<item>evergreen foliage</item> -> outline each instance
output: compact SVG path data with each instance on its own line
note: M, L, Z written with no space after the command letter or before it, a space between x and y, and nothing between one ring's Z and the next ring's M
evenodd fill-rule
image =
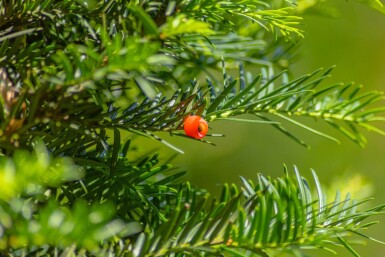
M376 241L362 232L376 222L365 220L385 211L385 204L367 209L362 206L370 199L355 200L337 193L332 201L323 190L315 172L311 184L296 170L284 169L284 177L273 179L259 174L255 182L242 177L243 186L225 185L219 199L211 199L207 191L193 186L182 178L186 172L159 161L158 154L145 154L133 160L128 158L135 150L130 141L123 142L120 134L130 132L155 139L179 152L184 150L163 140L156 132L166 132L192 140L182 132L184 120L191 114L203 116L207 121L226 120L269 124L303 146L309 147L303 140L288 130L286 124L294 124L325 138L338 142L337 138L303 123L301 117L322 120L362 147L367 143L360 129L366 129L385 135L374 122L384 121L383 93L377 92L361 92L361 87L352 83L329 84L325 82L333 69L321 69L293 79L290 71L298 43L303 36L302 15L311 9L322 11L321 1L237 0L157 0L63 0L0 0L0 254L6 256L271 256L284 252L298 256L302 249L323 249L334 252L333 245L343 246L354 256L360 256L350 245L349 238L353 234ZM359 1L383 12L381 1Z

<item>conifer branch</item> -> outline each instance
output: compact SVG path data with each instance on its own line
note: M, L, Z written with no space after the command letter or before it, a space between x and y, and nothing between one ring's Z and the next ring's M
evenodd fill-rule
M329 75L331 68L322 73L318 70L288 82L284 71L274 76L264 73L249 81L245 77L246 72L241 64L239 78L235 81L225 73L223 85L217 85L221 82L209 80L207 89L198 86L197 82L193 83L191 88L185 91L177 90L171 98L158 93L154 99L145 98L141 103L136 102L123 109L107 103L108 99L98 99L90 101L98 92L89 88L66 87L43 93L42 89L31 94L25 93L18 97L20 103L13 106L13 113L17 114L22 125L11 127L15 116L8 115L8 122L3 123L3 142L10 141L13 145L39 135L47 142L47 146L55 155L64 154L75 157L77 152L101 143L107 145L105 130L119 130L132 132L158 140L175 149L181 151L161 139L153 132L169 132L175 135L183 135L179 132L183 127L183 120L190 115L202 115L210 122L221 119L266 123L271 125L301 144L307 146L303 141L292 134L285 128L284 123L291 123L318 135L337 142L337 139L297 120L296 117L307 117L325 121L360 146L365 146L366 139L358 129L359 127L374 131L380 134L385 133L371 123L385 120L380 114L385 110L375 104L384 100L383 94L379 92L360 93L360 87L353 84L336 84L324 87L320 85ZM232 118L244 114L255 114L255 119L236 119ZM16 132L20 138L13 142L12 136ZM39 113L36 108L41 102L46 103L39 107ZM29 103L27 111L25 109L25 103ZM220 87L224 88L220 92L216 92Z
M191 254L200 254L215 255L221 252L226 252L235 256L247 256L247 252L251 252L257 256L269 256L275 252L293 253L297 248L315 248L328 250L336 245L344 246L348 251L356 253L346 240L349 236L349 232L359 234L365 227L361 222L370 216L380 214L384 211L385 205L362 211L356 210L366 201L358 202L351 199L348 194L344 200L340 200L338 193L335 200L330 202L325 198L316 175L313 171L314 181L317 186L317 193L313 195L308 183L295 168L295 177L288 175L285 167L286 177L275 179L269 179L259 174L256 184L243 178L243 187L239 189L234 186L225 185L219 201L215 201L209 204L207 198L198 198L180 199L182 206L176 208L168 221L161 225L157 233L141 233L129 249L137 256L169 256L175 253L185 257Z

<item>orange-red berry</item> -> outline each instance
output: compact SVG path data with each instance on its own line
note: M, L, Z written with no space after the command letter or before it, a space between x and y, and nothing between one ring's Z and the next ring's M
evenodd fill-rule
M194 138L199 139L203 138L207 133L208 131L208 124L204 119L199 116L192 115L192 116L187 117L185 121L184 122L184 130L187 135Z

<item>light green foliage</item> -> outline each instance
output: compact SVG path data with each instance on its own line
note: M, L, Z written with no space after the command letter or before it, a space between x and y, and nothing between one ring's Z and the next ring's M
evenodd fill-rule
M77 180L81 178L83 173L80 166L75 166L69 158L57 158L53 159L42 144L42 142L38 142L34 149L36 151L32 154L26 151L18 150L13 154L13 158L5 157L0 157L0 180L1 184L0 189L0 200L7 201L21 194L34 195L43 193L47 187L56 187L65 182L73 180Z
M90 206L83 200L74 200L70 205L66 204L62 205L58 200L63 198L65 188L69 181L79 181L83 175L82 168L74 164L68 157L60 158L53 158L41 142L36 142L33 154L23 150L17 150L12 157L1 157L0 176L0 229L1 233L0 242L0 252L11 248L16 249L28 246L37 246L45 248L49 245L64 248L75 244L90 250L99 248L97 243L125 230L122 221L114 218L115 207L110 201L99 205Z
M349 242L350 234L356 234L365 239L376 240L362 234L362 230L376 223L363 221L384 211L384 205L366 209L361 207L368 199L354 200L339 194L332 200L325 194L315 173L312 186L296 171L286 171L282 178L272 179L259 174L255 182L244 179L242 187L225 185L221 196L215 201L205 189L196 188L184 179L185 171L175 168L150 150L144 154L138 153L135 146L121 138L133 134L155 139L180 152L184 151L162 139L156 132L166 132L193 140L182 132L184 119L191 114L203 116L208 122L223 120L269 124L302 145L309 146L287 129L293 124L338 143L338 138L305 124L302 118L310 118L326 122L360 146L367 142L361 128L385 134L374 122L383 121L383 95L379 92L361 92L360 87L352 83L329 84L327 80L332 69L321 70L293 78L290 68L296 57L297 46L303 35L302 14L325 1L284 1L228 0L224 1L202 0L162 1L150 0L114 1L72 0L56 1L0 0L0 255L9 256L257 256L275 256L283 252L295 255L299 250L311 248L328 250L335 245L342 246L357 256ZM365 1L369 5L377 9L382 8L380 1ZM238 117L250 113L252 118Z
M118 233L123 236L126 224L119 220L111 220L114 216L114 204L109 204L95 205L90 208L86 202L80 200L76 201L72 209L58 205L55 201L50 201L42 207L28 203L28 201L17 200L10 201L10 206L1 206L3 212L1 216L4 233L0 241L1 250L12 248L16 249L28 246L35 246L45 248L49 246L64 249L73 245L89 250L99 249L99 242L110 238ZM130 224L131 226L140 228L139 224ZM9 221L8 225L5 221ZM37 213L36 208L39 208Z
M207 23L188 18L184 15L182 14L175 17L168 19L166 23L160 28L162 33L161 37L166 38L182 34L195 33L206 35L212 34L215 32L214 31L210 29L210 25Z

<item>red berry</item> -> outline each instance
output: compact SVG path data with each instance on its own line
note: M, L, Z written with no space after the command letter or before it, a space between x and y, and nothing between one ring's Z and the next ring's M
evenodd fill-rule
M208 131L208 124L204 119L199 116L192 115L192 116L187 117L187 118L184 122L184 130L187 135L194 138L199 139L203 138L207 133Z

